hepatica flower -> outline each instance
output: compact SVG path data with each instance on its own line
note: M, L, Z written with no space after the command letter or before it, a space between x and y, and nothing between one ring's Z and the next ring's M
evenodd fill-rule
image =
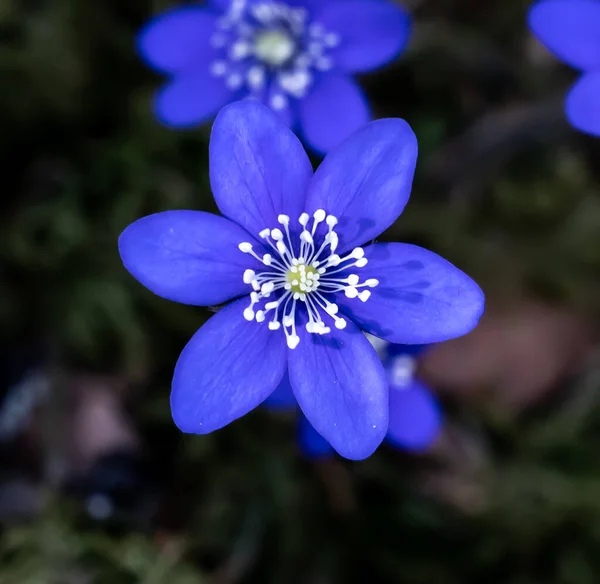
M175 368L170 403L175 424L184 432L203 434L219 429L258 406L287 378L302 411L315 429L344 457L359 459L370 455L386 435L389 415L387 377L378 355L361 330L391 342L414 344L436 342L463 335L475 327L485 304L481 290L468 276L435 254L417 246L395 243L362 245L372 240L395 221L408 200L417 157L417 140L405 121L390 118L369 123L332 151L315 173L298 139L274 113L256 101L241 101L225 107L214 121L209 149L210 181L215 200L224 217L198 211L169 211L142 218L125 229L118 242L124 266L142 284L158 295L177 302L209 306L232 301L210 318L185 347Z
M441 408L437 400L428 387L415 377L416 359L427 347L422 345L396 345L370 337L371 342L382 360L386 372L389 389L389 425L385 441L395 448L408 452L421 453L431 446L438 436L442 422ZM306 457L316 459L328 457L334 454L334 450L328 441L316 431L301 412L298 423L298 441L301 451ZM296 399L286 378L274 393L264 403L265 407L274 410L287 410L296 407Z
M529 12L529 26L536 37L553 53L564 62L582 72L581 76L568 93L565 104L566 115L572 126L581 131L596 136L600 136L600 0L543 0L533 4Z
M375 69L394 59L405 47L409 35L410 19L404 10L387 0L210 0L204 5L187 5L164 13L149 23L138 36L138 52L150 66L171 77L156 96L155 111L159 120L166 125L179 128L196 126L214 117L218 110L229 102L248 97L260 100L280 115L293 129L297 129L312 148L324 153L371 119L367 101L351 75Z

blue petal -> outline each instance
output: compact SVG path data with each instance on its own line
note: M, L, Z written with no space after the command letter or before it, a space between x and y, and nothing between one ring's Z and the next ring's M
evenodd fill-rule
M543 0L534 4L530 9L528 17L529 25L533 33L543 44L561 60L574 67L584 70L590 70L600 67L600 4L595 0Z
M333 455L335 451L326 439L321 436L313 427L302 413L298 423L298 440L301 452L306 458L313 459L317 459Z
M342 310L367 332L394 343L411 344L426 344L444 341L467 334L476 326L484 310L484 295L478 285L468 276L438 255L427 250L413 245L397 243L381 243L365 247L365 255L370 263L356 271L361 280L371 278L379 279L379 285L370 289L372 296L364 303L357 299L348 299L342 293L337 294L336 301Z
M205 434L223 427L249 412L265 400L281 382L286 368L286 348L283 334L270 331L265 323L247 322L242 315L248 303L246 299L240 299L225 307L205 323L185 347L176 365L172 384L171 407L174 422L183 432Z
M356 82L348 76L340 74L329 74L322 77L307 96L300 101L300 118L302 129L306 143L315 151L323 154L335 147L370 120L370 110L364 94Z
M406 11L392 2L365 0L348 0L344 2L331 2L317 12L316 19L330 31L339 35L341 40L333 55L335 65L346 71L353 72L363 72L373 70L395 59L406 48L411 28L411 19Z
M401 119L382 119L367 124L331 152L321 164L310 184L307 197L306 210L309 214L320 208L339 218L337 230L340 239L338 253L342 253L375 238L392 224L404 209L410 194L417 158L417 140L409 125Z
M596 136L600 136L600 73L590 73L582 76L575 84L567 95L565 107L568 120L575 128L583 132Z
M215 199L222 213L256 236L264 229L278 227L277 216L284 213L296 221L303 210L307 185L312 174L312 166L299 140L279 117L263 105L254 100L245 100L231 104L220 112L213 125L209 151L211 185Z
M159 122L167 126L175 128L189 128L197 126L213 118L222 106L235 99L237 95L228 88L222 78L213 76L210 72L210 64L206 62L195 65L194 69L178 75L156 93L154 104L154 112Z
M295 409L297 405L297 401L293 393L289 380L289 376L285 374L280 384L267 398L262 405L271 410L276 411L288 410Z
M389 426L387 440L398 448L414 451L422 451L431 446L438 436L441 428L442 420L441 408L437 400L425 386L415 379L408 387L396 388L390 386L389 411Z
M249 255L239 251L238 244L249 239L248 234L238 226L226 219L212 214L198 211L168 211L141 218L127 227L119 237L119 250L124 266L137 280L154 293L169 300L194 305L209 305L218 304L249 291L248 285L243 282L244 269L256 269L260 264Z
M424 351L430 347L426 344L419 344L409 345L403 344L389 343L386 348L386 351L389 356L399 356L406 355L416 357L421 355Z
M205 61L207 53L212 54L213 50L210 45L210 41L217 18L215 14L203 8L188 6L174 9L159 15L148 23L141 31L137 38L137 46L138 52L148 65L160 71L170 73L177 73L193 67L196 63Z
M317 432L323 436L341 456L351 459L364 459L373 453L384 438L388 423L388 389L384 369L375 351L366 338L351 322L344 330L334 329L326 335L308 334L302 326L297 331L300 338L300 344L288 354L290 382L301 409Z

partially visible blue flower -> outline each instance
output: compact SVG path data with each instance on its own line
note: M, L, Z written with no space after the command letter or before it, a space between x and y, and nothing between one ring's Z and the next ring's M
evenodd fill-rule
M394 59L406 46L410 28L410 18L404 10L387 0L209 0L206 5L188 5L168 11L148 23L138 36L138 52L150 66L170 76L169 82L158 92L155 102L156 115L163 124L179 128L195 126L211 119L226 103L248 97L258 99L278 113L290 127L299 131L308 145L318 152L325 153L370 120L369 106L362 91L350 75L375 69Z
M125 268L149 290L171 301L207 306L232 301L209 319L185 347L175 369L171 397L172 416L181 431L203 434L217 430L261 404L287 377L300 407L317 431L343 456L358 459L368 457L384 439L389 422L388 387L382 363L361 329L390 342L415 344L437 342L463 335L476 326L484 307L483 293L473 280L439 256L418 246L395 243L361 245L374 239L397 219L408 200L417 157L417 141L406 121L386 119L369 123L331 152L315 173L299 140L275 114L256 101L240 101L225 107L214 121L209 150L210 180L216 203L225 217L197 211L169 211L144 217L127 227L119 238L119 249Z
M540 0L531 6L528 17L529 26L533 33L550 51L567 64L581 71L582 75L568 93L565 104L566 116L572 126L581 131L596 136L600 136L600 0Z
M370 338L383 361L389 386L389 424L386 442L398 449L415 453L422 452L431 446L439 435L442 423L442 415L439 403L429 388L414 376L417 355L426 348L422 345L406 345L392 344ZM332 456L335 451L327 440L317 432L303 414L299 411L298 430L298 442L302 453L308 458L317 459ZM291 410L298 405L288 382L285 380L262 405L271 410Z

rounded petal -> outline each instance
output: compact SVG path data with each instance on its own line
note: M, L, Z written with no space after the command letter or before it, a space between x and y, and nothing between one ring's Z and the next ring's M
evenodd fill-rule
M363 330L392 343L411 344L426 344L444 341L467 334L476 326L483 312L485 299L482 291L470 277L436 254L418 246L398 243L380 243L365 247L365 255L370 263L356 271L362 280L375 277L380 283L370 290L372 294L366 302L347 298L341 293L337 294L336 301L342 311L352 318Z
M401 356L409 356L415 358L419 356L428 349L429 345L423 344L416 344L410 345L402 344L388 343L386 349L387 353L390 357Z
M582 76L575 84L567 95L565 106L566 115L570 123L577 129L583 132L596 136L600 136L600 73L590 73Z
M125 268L144 286L159 296L180 303L205 306L218 304L240 295L249 293L249 286L243 282L244 269L255 269L260 265L253 257L238 250L238 244L249 239L245 231L227 219L206 212L181 210L163 212L141 218L127 227L119 238L119 252Z
M226 85L222 78L211 75L209 63L204 63L191 70L178 75L157 92L154 102L154 113L159 122L170 127L183 129L197 126L213 118L220 108L237 97Z
M390 409L387 440L398 448L414 451L422 451L426 449L435 441L439 434L442 422L442 412L438 401L426 387L415 379L408 387L390 387L389 405Z
M588 70L600 67L600 4L595 0L541 0L530 8L528 16L529 27L537 38L552 52L561 60L574 67L584 70Z
M313 427L304 415L300 415L298 426L298 441L301 452L306 458L313 459L328 457L334 454L334 450L327 440L320 435Z
M157 16L144 26L137 38L137 50L144 61L150 66L162 72L173 73L184 71L199 62L205 62L207 53L212 54L213 50L210 44L210 39L214 31L217 15L201 7L187 6L171 10Z
M402 119L382 119L370 123L359 130L332 151L320 165L309 186L306 207L306 211L310 213L321 208L340 219L337 231L339 238L338 253L343 253L376 237L393 223L404 209L410 195L417 157L417 140L410 126Z
M216 202L221 212L256 236L265 228L274 228L279 226L277 219L279 214L286 214L295 222L303 211L307 185L312 174L312 166L299 140L279 117L265 106L253 99L232 103L221 111L214 122L209 149L210 180Z
M183 350L176 365L172 384L171 405L173 420L180 430L187 433L205 434L221 428L257 407L281 383L286 367L286 349L283 334L270 331L265 323L247 322L242 315L247 303L246 299L240 299L227 306L208 320L192 338Z
M324 154L339 144L357 130L369 122L371 117L367 101L361 89L355 81L346 75L338 74L330 74L322 77L308 95L299 102L301 127L306 143L314 150L319 153Z
M344 330L334 329L326 335L308 334L302 326L297 331L301 340L296 348L289 351L288 359L290 382L301 409L317 432L325 438L339 454L347 458L358 460L370 456L382 441L387 430L388 418L388 389L384 369L375 351L366 338L355 325L350 322Z
M297 405L297 401L294 395L289 381L289 377L286 373L278 387L266 398L262 405L273 411L282 411L295 409Z
M411 28L411 20L409 14L399 6L390 1L356 0L348 0L344 2L330 2L317 12L316 19L330 31L339 35L340 43L334 54L334 62L337 67L350 72L363 72L373 70L395 59L406 48Z

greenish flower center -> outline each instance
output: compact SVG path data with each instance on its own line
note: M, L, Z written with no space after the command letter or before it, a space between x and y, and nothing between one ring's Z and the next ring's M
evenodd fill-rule
M317 268L303 263L300 263L296 265L292 265L290 269L286 272L286 279L291 287L290 289L292 293L306 294L308 292L312 292L318 288L320 275Z
M254 51L257 58L267 64L273 66L281 66L291 58L296 50L296 45L294 41L286 32L279 30L267 30L257 34L254 44Z

